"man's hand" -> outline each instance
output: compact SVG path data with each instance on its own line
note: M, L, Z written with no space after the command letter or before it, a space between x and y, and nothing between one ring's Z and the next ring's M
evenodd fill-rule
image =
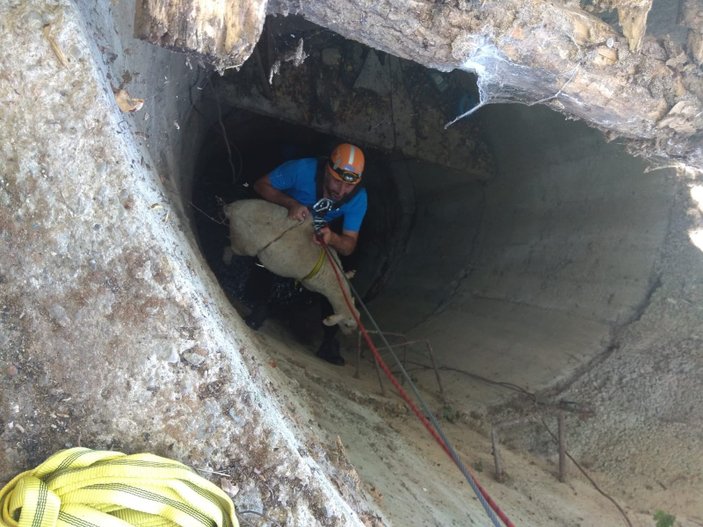
M326 225L317 230L313 235L313 240L316 244L321 245L323 241L325 245L330 245L331 240L334 233Z
M307 207L303 205L296 201L295 203L288 207L288 217L291 219L302 222L308 217L309 211Z
M323 242L334 249L340 254L346 256L350 255L354 250L356 246L358 237L358 233L351 231L345 231L340 235L337 234L329 229L330 228L326 226L319 229L313 236L313 241L320 246Z
M269 176L267 175L255 181L253 186L255 191L264 199L282 206L288 210L288 218L302 222L309 216L309 209L290 196L274 188L271 184Z

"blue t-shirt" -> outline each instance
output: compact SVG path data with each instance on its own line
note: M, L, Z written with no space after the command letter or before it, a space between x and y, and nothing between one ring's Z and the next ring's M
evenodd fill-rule
M314 158L304 158L283 163L268 174L272 187L292 197L304 205L310 207L317 201L316 192L316 176L318 161ZM343 215L343 231L359 232L367 207L367 196L365 188L361 188L346 202L342 206L327 213L324 219L329 222Z

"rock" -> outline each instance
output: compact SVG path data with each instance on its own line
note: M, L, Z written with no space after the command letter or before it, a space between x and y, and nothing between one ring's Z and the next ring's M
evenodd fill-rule
M49 314L52 320L57 324L62 327L68 327L71 323L71 321L67 314L65 309L59 304L53 304L49 309Z

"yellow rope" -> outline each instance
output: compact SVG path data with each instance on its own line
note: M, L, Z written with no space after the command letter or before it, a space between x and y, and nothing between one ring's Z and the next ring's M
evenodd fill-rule
M305 277L301 279L301 282L313 278L321 269L324 262L324 257L325 255L324 248L321 247L319 256L317 261L314 267Z
M73 448L58 452L34 469L20 474L0 490L0 527L238 527L234 506L230 498L218 487L179 462L147 453L131 455L110 451L96 451L85 448Z

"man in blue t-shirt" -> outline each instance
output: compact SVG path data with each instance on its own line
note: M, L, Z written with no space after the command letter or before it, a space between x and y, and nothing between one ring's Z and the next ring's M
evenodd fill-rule
M329 159L322 162L315 158L305 158L284 163L254 183L254 189L263 198L286 208L291 219L301 221L313 213L311 209L315 204L323 204L321 200L326 199L327 210L322 219L325 225L318 229L317 234L328 245L344 256L350 255L356 248L360 228L367 209L367 192L360 185L365 163L363 152L356 146L345 143L334 147ZM251 313L245 320L250 327L257 329L262 325L269 312L268 303L271 285L270 273L262 268L256 267L252 279L258 297ZM334 364L343 365L345 361L339 352L339 343L335 337L337 325L324 328L323 342L317 352L318 356ZM342 217L341 233L334 232L325 224ZM323 297L323 318L332 313L332 308Z

